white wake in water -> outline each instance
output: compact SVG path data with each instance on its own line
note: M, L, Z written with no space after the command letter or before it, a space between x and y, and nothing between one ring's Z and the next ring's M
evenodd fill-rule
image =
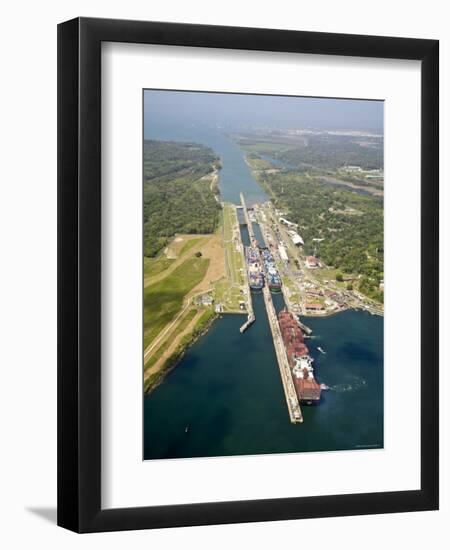
M354 376L356 377L348 377L350 378L348 382L343 382L343 383L330 386L329 389L337 392L342 393L354 391L358 391L367 388L367 383L364 379Z

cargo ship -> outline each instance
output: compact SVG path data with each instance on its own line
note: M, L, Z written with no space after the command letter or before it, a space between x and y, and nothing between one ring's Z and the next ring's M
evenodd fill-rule
M304 341L303 334L301 329L295 317L284 308L278 315L278 319L283 340L292 374L294 384L298 398L301 403L311 404L318 403L321 397L321 387L314 377L313 360L309 354L309 350Z
M259 251L257 247L248 246L246 249L246 257L248 277L250 289L254 291L258 291L262 289L264 285L264 276L261 267L261 260Z
M279 274L273 257L270 251L266 247L261 253L265 271L267 283L270 291L275 293L277 292L281 292L281 278Z

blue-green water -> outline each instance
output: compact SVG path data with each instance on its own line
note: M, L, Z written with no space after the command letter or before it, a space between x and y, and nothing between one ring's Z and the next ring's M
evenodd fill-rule
M240 193L243 192L248 206L268 200L268 196L255 180L252 175L250 169L244 160L245 154L236 144L215 128L203 125L188 126L176 125L165 125L145 126L145 139L194 142L203 144L213 149L221 157L223 166L220 172L219 186L222 200L240 205Z
M336 450L383 446L383 372L382 368L383 346L382 319L366 313L350 311L325 319L307 319L308 324L314 331L315 338L306 341L315 360L317 379L333 388L324 393L319 406L303 407L304 424L294 426L290 422L265 310L263 296L254 294L254 307L257 321L243 336L238 332L243 317L230 315L217 320L209 332L189 350L179 366L174 369L163 384L144 400L145 435L144 440L144 459ZM321 346L326 352L326 356L318 352L316 346Z
M314 362L318 382L327 384L331 389L323 393L323 398L319 406L303 407L304 424L291 425L289 418L262 294L253 294L256 322L242 336L238 330L245 318L240 315L226 315L216 320L209 331L189 349L181 361L160 386L144 398L144 459L150 459L335 450L383 447L383 318L363 312L348 311L332 317L302 320L313 329L313 338L306 340ZM239 149L226 138L209 129L187 128L177 130L165 128L144 129L146 138L201 142L212 147L222 158L223 167L220 186L223 199L238 203L240 190L244 192L249 204L267 199L251 175ZM273 295L275 308L279 310L284 306L282 295ZM242 228L243 243L248 243L248 231ZM254 224L255 237L261 239L259 226ZM317 350L318 345L326 351L325 356Z

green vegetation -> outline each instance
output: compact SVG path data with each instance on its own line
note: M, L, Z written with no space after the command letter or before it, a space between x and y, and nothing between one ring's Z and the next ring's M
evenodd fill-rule
M252 152L253 153L249 153L246 157L247 162L253 169L258 170L264 170L273 169L273 165L269 162L268 161L263 159L257 154Z
M183 245L179 253L179 257L185 254L194 247L198 245L202 242L203 238L195 238L189 240L185 243Z
M357 140L353 137L343 136L331 136L327 134L308 137L307 146L300 147L278 154L279 159L298 167L307 166L316 166L322 169L336 170L344 165L356 165L368 170L380 168L383 164L383 145L380 139L370 141L371 146L361 146Z
M305 241L304 254L315 254L328 266L332 266L344 275L351 274L362 275L358 285L360 291L379 302L383 302L383 294L379 289L380 281L384 278L383 273L383 201L379 198L321 184L317 178L309 177L292 171L284 172L274 173L259 173L257 176L261 184L271 193L276 207L287 213L288 218L299 225L299 232ZM347 215L354 210L360 215ZM339 281L338 274L334 277Z
M299 232L305 242L304 255L316 254L327 266L333 267L336 271L334 275L339 285L344 287L350 274L356 278L355 287L369 297L382 303L384 295L379 286L384 277L383 220L383 198L366 193L357 193L338 183L344 180L350 183L372 187L383 188L382 177L366 179L364 172L347 172L341 167L353 165L365 170L383 169L383 138L375 136L336 135L324 132L313 134L295 135L280 131L274 131L259 135L250 133L231 136L248 154L249 164L257 171L259 162L267 162L259 156L266 155L290 167L276 172L256 171L255 176L272 198L275 206L286 214L289 219L299 225Z
M238 142L239 146L243 149L252 153L261 154L265 154L269 156L278 157L282 153L292 150L292 145L274 142L266 141L264 142L260 141L256 141L252 138L243 137L239 135L232 135L231 138ZM259 157L259 155L252 157L255 158Z
M356 185L369 186L378 189L383 190L384 186L384 176L375 177L369 172L358 172L354 173L343 170L338 170L336 173L336 177L343 181L351 183Z
M204 333L204 332L209 326L212 320L217 316L212 308L207 308L203 313L195 325L194 330L192 336L195 338Z
M230 242L233 237L233 227L236 222L236 213L232 205L228 203L225 203L223 211L223 235L225 242Z
M223 234L227 264L229 271L229 279L232 284L244 285L244 279L243 272L244 266L244 262L242 252L238 249L239 237L233 233L233 228L238 226L237 214L234 205L230 204L225 204L223 214Z
M289 293L290 299L293 303L299 303L301 297L295 284L291 279L290 277L286 276L283 279L283 284L289 289Z
M354 165L359 166L365 170L380 169L383 165L383 139L379 137L358 137L346 135L335 135L326 133L297 136L275 135L267 136L264 142L261 137L257 139L250 135L232 135L243 149L254 153L265 154L303 170L307 170L313 167L317 167L323 172L324 170L333 171L337 170L343 166Z
M278 131L265 134L255 133L235 134L231 136L244 150L248 151L247 160L254 170L265 170L283 167L287 170L294 170L309 177L323 177L323 183L341 185L346 183L352 186L362 187L374 194L384 189L384 179L382 173L376 175L370 170L381 170L383 166L383 139L379 136L336 135L325 132L307 135L294 135ZM346 166L359 166L361 170L346 170ZM267 155L269 159L263 159L260 155Z
M377 284L377 279L370 277L366 276L361 278L359 285L359 289L362 293L379 302L383 302L384 295L382 291L380 290L379 285L379 281Z
M223 307L225 312L240 312L239 303L241 301L244 299L239 286L234 286L226 279L217 282L214 286L214 299L216 303L220 303Z
M233 229L239 226L235 206L229 203L225 203L222 213L223 237L227 276L214 284L214 299L216 303L221 303L225 312L240 312L239 303L243 298L241 290L245 281L243 272L244 268L244 262L240 244L239 234Z
M144 257L144 277L153 277L160 274L168 268L172 264L174 260L171 260L164 257L150 258Z
M157 335L175 316L182 308L184 298L189 291L202 281L206 273L209 264L209 260L204 258L196 258L195 256L186 260L171 273L160 281L144 289L144 348L146 348L149 344Z
M144 148L144 256L154 257L176 233L195 234L213 233L217 226L220 206L211 187L210 179L203 177L220 167L220 162L211 149L197 144L154 141L145 140Z
M154 365L160 358L163 354L167 347L173 339L173 335L169 334L167 338L165 338L159 347L152 353L150 357L147 361L144 366L144 371ZM177 332L181 332L186 329L186 328L192 320L197 314L198 310L193 308L192 309L188 309L181 319L177 326Z
M192 332L184 336L175 350L166 360L159 371L150 375L144 382L144 392L148 391L162 380L169 370L180 361L186 350L200 335L204 333L216 317L216 315L212 308L207 308L197 321Z

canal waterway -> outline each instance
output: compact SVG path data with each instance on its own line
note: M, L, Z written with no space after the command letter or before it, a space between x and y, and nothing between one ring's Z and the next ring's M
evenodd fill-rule
M243 335L238 331L245 317L239 315L223 315L213 323L211 329L188 350L179 364L156 389L144 398L144 459L177 458L312 451L328 451L383 447L383 318L359 311L348 311L332 317L301 319L314 330L311 338L306 340L312 356L318 381L329 386L319 406L302 407L304 422L293 426L290 422L262 293L252 295L256 321ZM223 200L239 203L239 192L244 192L248 205L267 200L265 193L253 178L241 150L226 137L211 129L186 128L174 129L164 127L150 131L145 127L145 138L198 142L212 147L222 159L223 169L220 175L220 189ZM282 294L272 294L277 312L284 306ZM247 228L241 227L243 243L249 244ZM254 224L255 237L262 243L259 225ZM318 352L320 346L327 354Z
M180 141L200 143L211 148L222 160L222 168L220 172L219 186L222 201L240 204L240 193L243 192L249 207L256 203L268 201L268 196L255 180L252 175L249 167L245 161L245 153L239 146L216 128L201 124L193 126L166 124L145 125L145 138L170 141Z

